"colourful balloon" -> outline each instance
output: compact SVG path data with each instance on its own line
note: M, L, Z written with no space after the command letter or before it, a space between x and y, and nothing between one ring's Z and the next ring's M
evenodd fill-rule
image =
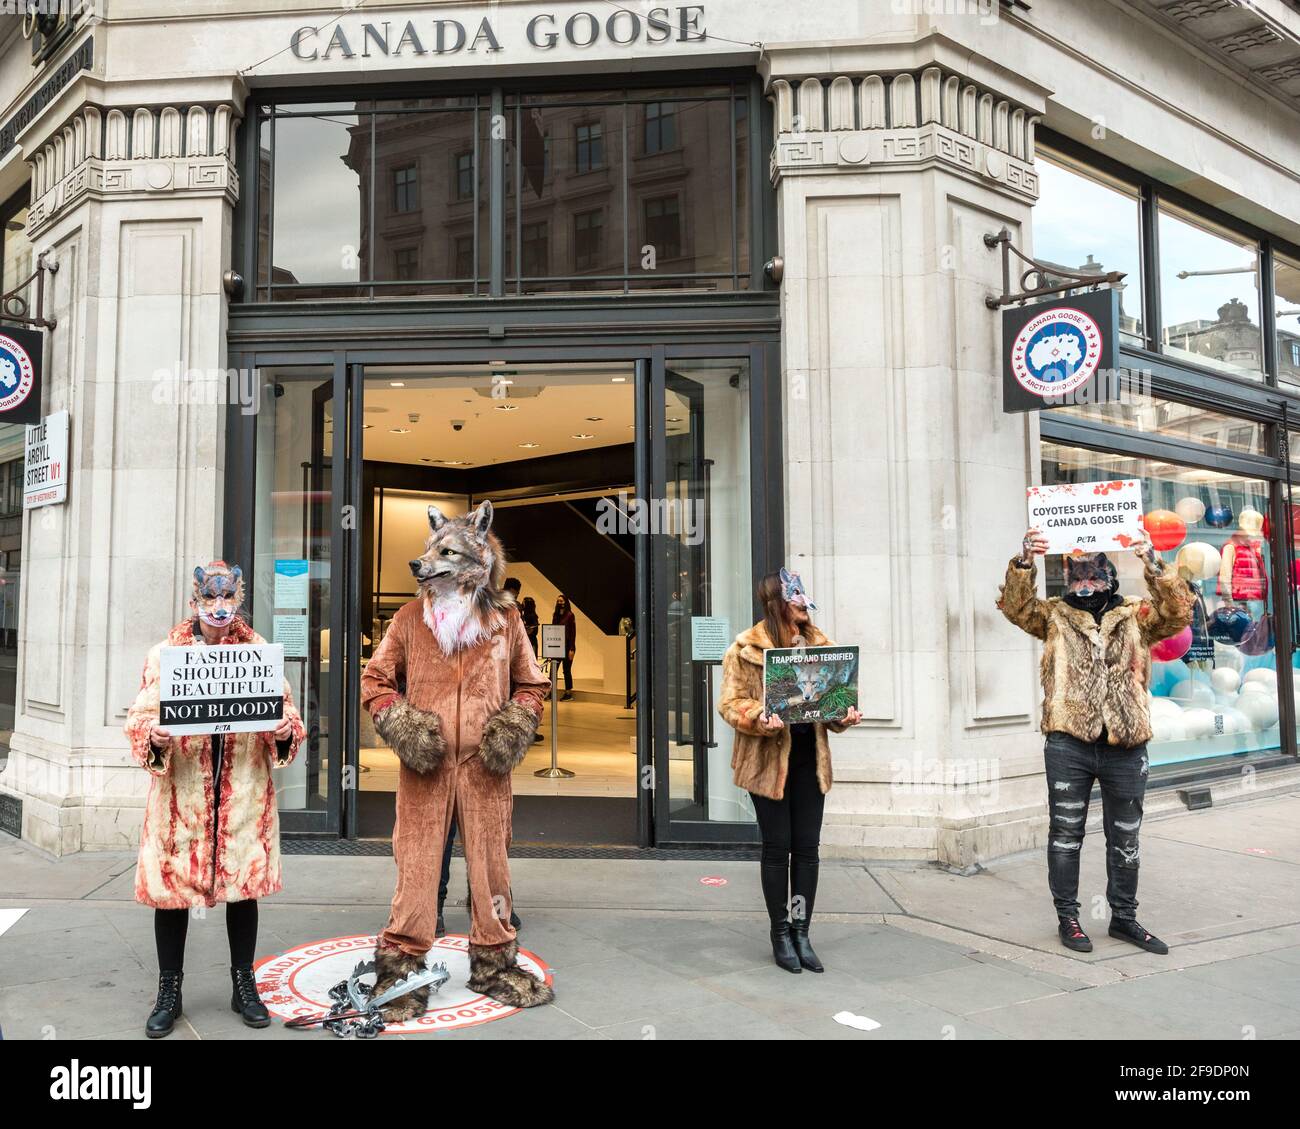
M1141 521L1153 548L1157 550L1167 550L1178 546L1186 537L1186 523L1175 513L1168 510L1155 510L1146 514Z
M1178 515L1189 526L1198 523L1204 515L1206 508L1204 504L1198 497L1188 496L1178 500L1175 506L1175 511Z
M1192 633L1190 625L1175 635L1158 642L1151 647L1151 656L1155 661L1168 662L1181 658L1190 648L1192 641Z
M1232 524L1235 515L1229 506L1219 505L1214 505L1207 508L1204 517L1206 524L1216 528L1225 528Z

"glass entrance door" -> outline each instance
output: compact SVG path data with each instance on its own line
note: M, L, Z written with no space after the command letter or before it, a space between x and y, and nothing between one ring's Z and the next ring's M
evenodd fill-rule
M649 503L653 629L655 828L658 842L752 841L757 837L749 795L734 786L730 768L733 732L717 715L722 654L733 638L753 622L752 492L749 469L751 357L667 360L654 368L651 395L652 496Z

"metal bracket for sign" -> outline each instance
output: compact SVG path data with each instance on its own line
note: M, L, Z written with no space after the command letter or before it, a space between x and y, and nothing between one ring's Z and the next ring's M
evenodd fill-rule
M53 330L58 320L53 316L45 317L45 273L55 274L58 269L58 262L46 262L48 252L43 251L38 256L35 271L13 289L0 295L0 321ZM34 279L36 283L35 316L29 316L31 305L23 293Z
M1064 293L1077 289L1094 288L1107 284L1117 284L1126 277L1126 272L1113 271L1102 274L1088 274L1073 272L1027 257L1012 244L1010 231L1004 227L996 234L984 234L984 244L991 250L1002 246L1002 294L986 296L985 303L988 308L996 309L1038 297ZM1019 275L1019 293L1012 293L1011 268L1010 258L1012 254L1029 267ZM1067 279L1071 281L1053 285L1045 284L1048 277ZM1030 287L1029 280L1034 278L1036 285Z

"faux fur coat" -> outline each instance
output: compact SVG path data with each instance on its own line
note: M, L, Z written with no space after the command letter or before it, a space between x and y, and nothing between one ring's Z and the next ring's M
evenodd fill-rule
M1099 625L1088 611L1072 607L1059 597L1043 599L1036 594L1037 567L1021 568L1014 559L1009 563L998 606L1009 621L1044 643L1041 664L1043 694L1041 732L1064 732L1089 743L1098 740L1104 726L1108 745L1126 748L1141 746L1151 738L1148 697L1151 669L1150 646L1179 632L1191 622L1195 594L1171 567L1160 573L1147 566L1145 573L1150 599L1129 597L1103 615Z
M734 784L747 791L777 801L784 797L791 745L791 733L788 724L773 733L762 728L759 719L763 711L763 651L773 646L763 623L759 622L737 637L723 658L723 680L718 710L721 716L735 731L732 762ZM832 766L827 731L841 732L848 726L830 722L815 724L817 780L822 793L829 792L833 781ZM809 625L804 633L808 646L834 645L816 627Z
M214 810L214 767L211 735L176 736L162 751L152 748L148 736L150 723L159 717L160 650L164 646L192 646L201 644L195 619L175 625L165 641L150 650L136 700L128 712L125 730L133 757L152 777L146 802L135 881L135 900L155 908L176 909L259 898L281 889L278 810L271 769L291 763L305 734L287 682L284 689L285 715L293 724L292 738L278 746L272 732L226 734L221 769L219 810ZM221 644L266 642L238 617Z

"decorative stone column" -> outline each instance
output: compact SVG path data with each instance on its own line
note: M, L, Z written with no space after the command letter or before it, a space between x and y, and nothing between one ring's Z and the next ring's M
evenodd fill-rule
M1035 197L1034 132L1047 92L934 39L911 44L833 48L827 52L768 50L768 92L775 104L775 143L769 168L779 196L788 557L803 573L830 637L862 646L861 727L832 741L835 787L829 797L823 843L832 856L929 859L961 868L1042 842L1046 830L1034 647L994 608L1002 573L1025 528L1025 487L1039 476L1036 421L1001 412L1000 319L983 300L1000 289L1000 261L982 239L1005 225L1023 246Z
M118 104L112 85L86 79L70 116L34 122L19 139L31 168L29 232L37 247L57 257L52 303L59 323L47 340L47 411L70 410L70 481L67 504L29 512L25 517L15 733L0 790L22 799L22 838L57 855L82 849L129 849L137 843L147 776L130 760L121 729L147 651L183 613L194 563L219 553L226 407L224 270L228 267L231 215L238 192L233 140L244 93L236 80L227 80L224 95L190 101L183 90L150 83L148 104Z

